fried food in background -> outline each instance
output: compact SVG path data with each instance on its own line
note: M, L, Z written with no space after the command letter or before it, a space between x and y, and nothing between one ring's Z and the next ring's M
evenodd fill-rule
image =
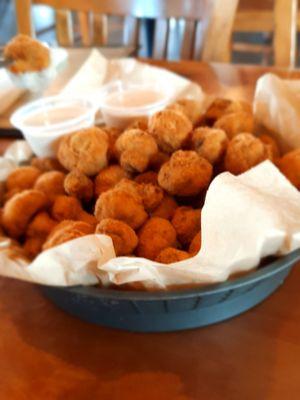
M239 111L223 115L221 118L216 121L213 127L217 129L221 129L225 131L229 139L233 138L236 135L245 132L253 133L254 129L254 119L252 114L244 111Z
M20 34L12 38L7 44L4 49L4 56L6 60L10 60L13 62L9 67L10 71L17 74L36 71L40 71L49 67L50 63L50 52L48 48L40 42L34 39L27 35Z
M144 224L138 233L139 242L137 249L137 256L147 258L155 261L156 258L162 250L168 247L176 247L176 232L174 228L171 223L167 220L160 218L156 217L152 217Z
M94 186L93 181L77 169L74 169L65 176L64 183L64 188L65 192L71 196L75 197L86 202L90 201L93 197L94 193Z
M86 212L82 207L81 203L77 198L69 196L63 195L59 195L61 196L56 196L53 204L51 210L51 215L56 221L71 220L80 220L88 223L92 225L96 225L97 221L93 215Z
M53 247L74 239L87 235L94 233L94 226L82 221L64 220L57 225L51 232L47 238L47 239L43 245L43 251Z
M261 134L259 137L259 138L266 146L266 147L268 154L268 158L272 160L272 161L276 161L280 156L280 150L278 145L274 138L269 135L265 134Z
M158 152L158 148L156 143L154 139L151 135L144 131L137 129L130 129L132 130L127 130L122 134L118 138L115 145L119 156L120 165L128 172L144 172L148 167L153 156Z
M42 172L38 169L34 167L30 166L21 166L12 171L7 178L6 183L6 191L5 198L8 199L15 194L24 190L33 188L36 181Z
M130 178L131 174L118 165L110 165L99 172L99 173L96 177L94 182L95 190L95 195L97 198L101 194L108 190L113 188L120 181L125 178Z
M206 111L203 118L206 123L211 124L212 124L226 113L226 111L232 102L232 100L221 98L216 98L210 105Z
M201 209L194 209L191 207L184 206L182 207L178 207L175 211L174 215L171 221L172 224L175 229L177 235L177 239L179 240L182 245L188 245L193 239L196 234L200 229L201 225Z
M265 160L269 157L268 151L264 143L250 133L242 133L237 135L229 142L225 158L225 166L228 171L234 174L239 174L244 172Z
M212 176L212 166L207 160L201 157L194 151L185 151L179 150L173 153L169 161L164 164L159 171L158 178L159 185L170 194L180 196L194 196L198 194L203 190L208 187Z
M226 150L228 143L228 139L226 134L224 130L211 128L207 127L199 127L193 131L192 138L192 142L194 150L198 153L198 155L204 158L212 164L212 165L216 163L221 161Z
M38 213L37 213L29 224L26 231L26 236L29 237L37 237L44 238L44 240L55 227L57 225L57 221L56 221L50 217L50 216L47 212L43 211Z
M181 99L177 101L166 108L172 110L181 112L191 121L193 125L195 125L200 121L202 114L202 103L192 99L186 99Z
M46 157L33 157L30 162L31 166L38 168L40 171L44 172L48 172L54 170L64 172L66 171L56 158Z
M170 109L166 109L155 114L150 118L149 123L149 131L155 139L160 149L164 152L170 153L174 151L179 149L187 139L193 127L191 122L182 112L178 112Z
M43 193L37 190L29 189L30 190L25 190L15 195L6 202L3 209L2 218L2 225L11 238L18 238L24 234L31 219L35 214L44 209L48 206L49 202L47 196Z
M65 194L64 185L65 176L66 176L63 172L57 171L49 171L39 176L39 177L36 181L34 187L34 189L38 190L42 192L52 201L54 200L56 196Z
M191 255L185 251L176 249L176 248L169 247L164 249L158 254L158 255L155 260L156 261L161 263L168 264L182 261L187 259L191 257Z
M300 189L300 148L299 148L285 154L278 162L278 166L280 170L289 180L299 191Z
M121 221L109 218L101 220L101 221L96 228L95 233L104 234L110 236L113 242L116 255L119 256L123 256L132 254L138 243L138 239L136 234L134 230L127 224Z
M76 168L87 176L92 176L97 174L102 169L107 166L107 156L109 144L108 134L103 130L96 127L86 128L63 137L58 146L57 157L60 163L69 171L71 171Z
M147 131L148 127L148 118L146 117L140 117L136 119L126 128L126 130L133 129L138 129L142 130Z

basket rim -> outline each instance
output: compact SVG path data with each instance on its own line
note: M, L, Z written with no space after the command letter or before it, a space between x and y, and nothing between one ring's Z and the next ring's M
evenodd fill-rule
M292 266L298 261L300 260L300 249L298 249L273 261L260 269L254 270L243 276L229 281L203 286L184 289L179 289L168 291L156 291L152 292L123 290L121 291L114 289L104 288L92 286L79 286L65 287L49 286L43 285L44 288L58 290L67 292L71 294L78 294L91 297L113 300L128 300L132 301L139 300L143 301L154 300L168 300L193 297L198 296L207 296L243 287L244 286L256 283L269 278Z

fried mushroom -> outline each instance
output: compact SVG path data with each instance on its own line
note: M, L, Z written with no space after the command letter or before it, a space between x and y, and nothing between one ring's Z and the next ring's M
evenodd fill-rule
M183 207L178 207L175 211L174 215L171 222L176 232L178 239L182 245L188 245L192 240L196 234L200 230L201 224L201 210L186 206L181 206Z
M179 262L187 259L191 257L191 255L185 251L170 247L166 247L168 248L163 249L158 255L155 260L156 262L167 264Z
M71 196L75 197L79 199L87 202L91 200L94 194L94 185L92 180L85 175L81 171L74 169L65 176L64 183L64 188L65 192Z
M192 137L192 141L193 147L198 154L200 156L204 158L209 161L212 165L218 162L220 162L224 154L228 144L228 139L226 134L224 130L219 129L215 129L207 127L199 127L193 131Z

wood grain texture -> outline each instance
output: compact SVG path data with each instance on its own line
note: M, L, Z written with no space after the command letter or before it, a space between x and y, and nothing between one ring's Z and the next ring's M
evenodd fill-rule
M298 400L300 389L299 371L300 349L300 298L299 284L300 278L300 265L297 265L282 287L262 304L238 317L210 327L175 333L155 334L136 334L99 327L85 323L64 313L44 298L37 286L0 277L0 385L1 399L18 400L62 399L83 400L92 398L104 400L221 400ZM167 68L200 84L209 93L236 98L251 100L256 80L264 73L270 71L287 78L300 78L300 71L289 72L284 69L273 69L221 64L211 64L189 61L168 63L164 61L151 63ZM9 142L0 140L0 151L4 150Z

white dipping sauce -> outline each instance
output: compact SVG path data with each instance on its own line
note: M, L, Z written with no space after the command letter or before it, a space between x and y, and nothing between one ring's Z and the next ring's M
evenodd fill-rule
M79 116L84 114L87 110L84 106L78 105L74 105L70 106L65 106L54 108L49 109L45 108L43 111L42 107L34 113L29 114L28 117L24 117L23 124L26 126L38 127L41 126L49 126L61 123L65 121L71 120Z

